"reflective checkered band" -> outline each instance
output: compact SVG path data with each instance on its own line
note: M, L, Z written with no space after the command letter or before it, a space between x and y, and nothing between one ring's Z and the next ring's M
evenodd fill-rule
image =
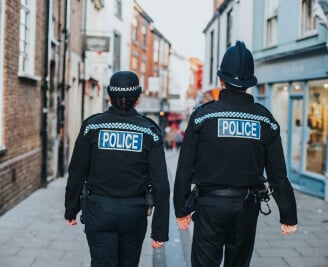
M122 87L118 87L110 86L110 91L114 91L119 92L117 91L127 92L134 91L138 90L140 86L138 85L131 87L125 87L127 88Z
M152 136L152 137L154 141L158 141L159 140L159 136L152 131L151 129L143 127L138 126L133 124L123 123L102 123L98 124L93 124L87 125L85 129L84 134L85 136L90 130L105 129L109 129L126 130L130 130L144 133Z
M234 112L228 111L226 112L216 112L207 114L194 120L195 124L197 124L201 123L205 120L213 118L234 118L247 119L259 121L266 123L270 125L271 129L276 130L278 129L278 125L275 123L271 122L269 118L266 117L253 114L240 112Z

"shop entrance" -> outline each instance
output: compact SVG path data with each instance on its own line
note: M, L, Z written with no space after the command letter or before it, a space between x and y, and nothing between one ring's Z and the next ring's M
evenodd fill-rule
M299 172L301 171L302 161L302 145L303 141L302 128L304 122L302 114L303 114L303 96L293 96L290 98L289 113L290 115L288 136L289 142L288 141L289 150L288 148L289 153L288 154L289 160L287 160L288 167L289 177L292 183L298 185L300 184L300 179Z

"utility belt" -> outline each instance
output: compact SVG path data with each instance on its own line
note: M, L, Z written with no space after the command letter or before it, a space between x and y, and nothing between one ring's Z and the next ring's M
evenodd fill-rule
M259 207L260 212L265 215L270 215L271 211L270 207L267 202L269 201L273 191L271 187L267 187L264 185L257 187L245 188L225 187L227 188L213 189L214 190L201 188L197 186L194 187L184 206L184 211L189 214L194 211L195 211L198 200L201 197L237 197L244 198L243 203L245 210L255 210ZM261 205L263 201L267 207L267 211L262 210L262 206Z
M87 182L84 182L81 193L80 198L80 207L81 211L80 220L82 224L85 224L85 219L87 203L87 199L93 194L98 195L102 194L95 193L87 189ZM147 207L147 216L151 216L153 210L154 204L155 206L154 198L152 192L152 185L148 184L145 192L143 192L131 197L141 197L145 198ZM102 195L103 197L104 196L106 195Z

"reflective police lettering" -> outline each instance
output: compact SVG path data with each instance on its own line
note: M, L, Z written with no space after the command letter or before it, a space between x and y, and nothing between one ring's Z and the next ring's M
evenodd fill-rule
M260 122L251 120L229 119L218 119L218 137L236 137L243 138L260 139L260 133L261 127Z
M142 146L143 134L134 132L122 131L100 130L99 133L98 144L98 148L100 149L119 150L126 151L141 152L142 150Z

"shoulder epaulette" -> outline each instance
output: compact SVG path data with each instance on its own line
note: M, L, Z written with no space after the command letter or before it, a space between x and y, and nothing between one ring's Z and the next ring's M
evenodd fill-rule
M104 113L96 113L92 115L91 115L85 119L84 118L83 123L85 123L90 120L90 119L102 114Z
M139 113L139 115L151 122L161 133L161 130L157 123L153 120L145 115Z
M193 112L194 114L198 112L200 109L209 104L215 102L214 100L210 101L209 101L205 103L200 104L194 108Z
M261 104L256 102L255 104L261 107L266 111L271 114L271 112L268 108Z

